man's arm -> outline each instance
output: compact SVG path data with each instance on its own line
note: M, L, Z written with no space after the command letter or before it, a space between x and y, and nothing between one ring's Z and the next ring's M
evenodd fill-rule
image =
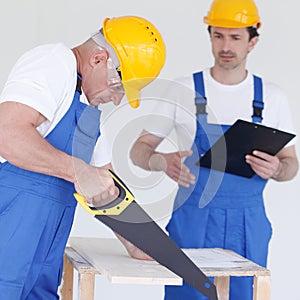
M169 177L177 182L181 185L187 187L191 184L195 184L195 176L191 174L189 169L182 161L183 158L191 155L193 151L179 151L171 153L165 153L154 151L157 147L163 140L163 138L154 135L144 130L140 136L134 144L130 152L130 157L133 163L138 166L146 170L157 171L164 171Z
M42 137L36 129L40 124L46 120L44 116L32 108L26 105L11 101L13 102L5 102L0 104L0 155L12 164L24 169L61 178L74 183L77 192L84 196L90 202L99 202L102 204L110 203L116 196L117 190L109 173L106 169L94 167L87 164L83 161L67 154L55 148Z
M297 161L295 146L288 146L290 147L283 148L277 155L273 156L263 152L258 151L254 151L252 155L246 155L246 162L250 164L255 173L265 179L271 178L277 181L286 181L290 180L295 177L298 171L298 159Z

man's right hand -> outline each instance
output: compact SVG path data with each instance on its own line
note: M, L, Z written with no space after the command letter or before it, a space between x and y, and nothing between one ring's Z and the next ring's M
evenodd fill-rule
M157 152L156 149L161 142L162 142L164 138L155 135L143 130L140 136L134 144L130 152L130 157L133 163L138 166L146 170L153 171L164 171L168 176L179 184L185 187L189 187L190 185L195 183L195 176L191 173L189 169L183 162L184 158L192 155L192 150L183 151L179 151L168 153Z
M152 155L149 161L149 167L153 170L163 170L168 176L179 184L185 187L189 187L189 185L195 183L195 176L191 173L189 168L184 164L182 160L186 157L190 156L192 153L191 149L188 151L180 151L169 153L159 153L157 152Z
M81 195L86 199L88 204L92 204L96 207L100 207L109 203L116 199L119 193L119 189L114 185L114 182L110 173L107 169L93 166L89 165L78 159L74 159L74 163L75 177L74 185L77 193Z

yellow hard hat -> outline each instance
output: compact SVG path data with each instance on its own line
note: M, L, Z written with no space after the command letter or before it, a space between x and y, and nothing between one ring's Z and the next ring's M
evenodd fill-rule
M261 26L260 18L258 12L257 6L253 0L214 0L207 15L204 18L204 23L205 23L211 26L229 28L241 28L255 26L258 28Z
M165 62L166 54L165 44L161 35L154 25L147 20L136 16L121 16L123 17L107 18L103 24L103 32L106 39L113 48L117 55L120 63L120 69L126 96L130 105L134 108L139 107L140 94L140 90L156 78L160 72Z

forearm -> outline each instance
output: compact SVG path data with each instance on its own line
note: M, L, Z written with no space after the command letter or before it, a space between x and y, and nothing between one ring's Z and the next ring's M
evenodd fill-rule
M298 171L298 162L297 158L293 157L289 157L285 158L280 159L280 163L278 169L272 177L272 179L273 179L277 181L287 181L293 179L296 175Z
M57 149L50 144L47 140L42 137L36 128L46 120L44 116L30 107L16 102L5 102L0 105L0 155L12 164L24 169L64 179L73 183L77 193L81 194L89 203L93 203L97 206L105 205L115 199L119 192L113 181L109 171L104 168L96 167L89 165L82 160Z
M152 170L151 168L150 161L152 156L156 153L152 147L146 143L138 141L137 141L132 148L130 152L130 157L134 165L138 166L145 170Z
M182 159L191 155L192 151L191 150L171 152L172 153L164 153L155 151L155 150L162 140L162 138L146 133L139 138L135 143L132 148L130 152L130 157L134 164L146 170L155 171L163 171L172 179L177 182L181 185L187 187L191 184L195 184L195 177L190 171L188 167L183 164Z

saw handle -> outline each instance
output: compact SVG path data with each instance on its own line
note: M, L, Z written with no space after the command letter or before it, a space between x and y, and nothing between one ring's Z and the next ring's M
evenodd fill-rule
M89 213L93 215L117 215L121 214L134 199L133 195L128 188L123 182L113 171L109 170L115 185L119 190L119 194L117 198L111 202L107 204L100 207L95 207L88 205L85 198L81 195L77 193L74 193L74 196L78 203Z

